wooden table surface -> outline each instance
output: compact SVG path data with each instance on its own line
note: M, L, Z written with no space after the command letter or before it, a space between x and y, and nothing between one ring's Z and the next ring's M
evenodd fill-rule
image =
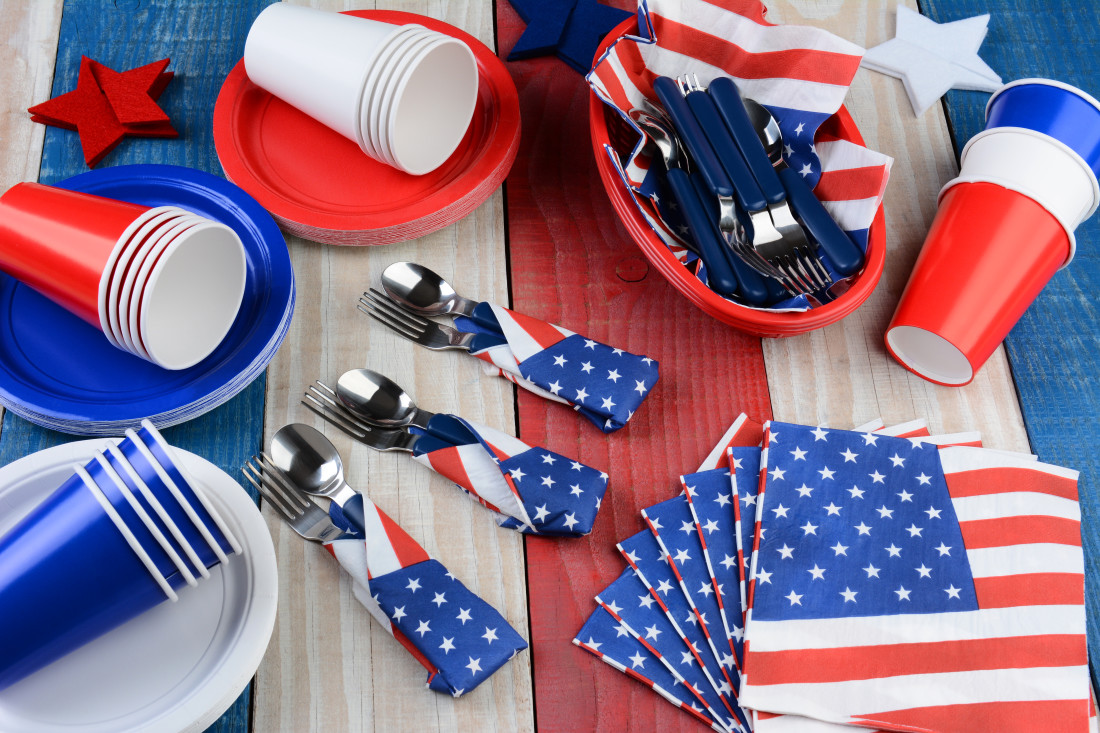
M646 263L613 214L594 167L587 126L588 91L581 77L553 57L507 64L519 90L524 125L519 156L505 186L469 217L427 237L386 247L340 248L287 237L297 279L298 304L290 334L265 374L225 406L165 433L170 441L213 461L231 474L283 424L316 421L298 402L305 385L318 378L332 380L349 368L367 366L397 379L430 409L456 412L609 471L612 484L592 535L578 540L527 539L496 527L490 515L438 476L400 455L378 454L325 427L345 458L350 479L531 640L531 649L459 701L424 690L422 669L363 611L338 567L319 547L302 542L265 509L278 557L281 594L275 632L256 679L212 730L261 732L441 730L555 731L702 730L698 723L569 643L594 606L591 598L622 571L614 542L643 528L637 510L677 493L676 476L693 470L740 411L755 417L846 426L881 417L888 423L923 417L934 431L981 430L986 446L1037 453L1041 459L1081 470L1090 649L1099 642L1097 480L1100 475L1100 323L1093 294L1100 289L1100 226L1094 218L1079 229L1076 261L1058 274L971 385L956 389L932 386L900 368L884 351L881 338L935 211L936 192L957 172L957 151L981 126L986 94L954 92L917 119L898 80L861 69L846 102L869 145L896 159L886 197L888 262L872 299L841 323L802 337L761 341L710 320L692 307ZM28 179L51 183L85 170L75 134L30 123L26 107L74 88L82 53L121 70L170 55L176 76L161 101L181 133L179 140L126 139L100 166L167 162L222 174L212 143L211 114L220 84L241 55L248 27L267 1L0 0L0 89L0 189ZM503 303L661 361L661 383L626 429L606 437L569 411L482 375L479 363L461 354L427 352L383 330L355 311L356 298L391 261L418 260L451 278L461 292ZM991 4L924 0L921 10L940 22L994 12L982 55L1003 78L1051 77L1100 93L1097 51L1098 4L1012 0ZM378 3L318 0L327 9L372 7L419 12L459 26L505 56L524 27L506 0L399 0ZM817 25L868 48L894 36L894 1L769 1L771 21ZM0 434L0 465L72 438L33 426L8 413Z

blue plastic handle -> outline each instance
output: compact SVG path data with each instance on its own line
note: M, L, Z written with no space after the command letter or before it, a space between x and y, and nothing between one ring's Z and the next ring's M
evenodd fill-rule
M719 294L732 296L739 291L739 283L724 253L725 245L720 239L714 220L701 203L691 179L685 171L678 169L672 169L667 172L667 179L682 212L700 253L700 257L707 268L709 287Z
M753 305L764 305L770 302L778 302L779 297L772 298L766 282L773 279L763 277L750 266L726 244L713 216L708 216L714 236L720 243L722 251L739 284L739 291L744 300ZM696 176L692 174L691 179L701 200L705 200L705 184Z
M346 501L340 508L348 525L360 534L365 536L365 529L364 506L363 496L357 492L354 496Z
M749 118L736 84L730 78L718 77L710 83L708 90L736 145L752 173L768 203L775 204L785 201L786 195L783 186Z
M419 456L439 450L455 447L456 446L428 435L422 435L418 437L413 446L413 456Z
M738 204L747 211L756 212L764 210L767 205L764 195L740 151L736 146L712 99L704 91L689 92L686 99L697 121L704 132L723 168L732 182Z
M470 319L483 328L503 336L503 332L490 304L485 301L477 303L471 314Z
M837 271L843 276L848 276L857 272L863 266L863 254L829 214L800 176L794 169L785 167L779 173L789 197L789 202L809 232L814 237Z
M693 160L701 171L711 192L716 196L727 197L732 196L734 192L733 185L719 163L710 145L704 132L699 125L675 81L668 77L658 77L654 83L654 89L668 114L671 118L679 136L686 146Z
M479 333L472 338L468 347L469 353L479 353L487 349L498 346L504 345L508 342L502 337L493 333Z
M436 414L429 419L426 430L429 435L455 446L478 443L476 436L453 416L446 414Z

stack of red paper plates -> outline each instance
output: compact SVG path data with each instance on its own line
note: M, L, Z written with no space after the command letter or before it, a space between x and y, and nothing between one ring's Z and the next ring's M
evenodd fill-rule
M486 200L503 182L519 149L520 117L517 90L505 66L488 47L470 35L441 21L406 12L361 10L350 14L394 24L416 23L464 41L476 55L481 80L472 123L458 149L439 169L422 176L412 176L367 157L356 144L250 82L240 61L229 74L218 96L214 114L214 138L219 160L228 178L253 196L291 234L316 241L341 245L385 244L420 237L463 218Z

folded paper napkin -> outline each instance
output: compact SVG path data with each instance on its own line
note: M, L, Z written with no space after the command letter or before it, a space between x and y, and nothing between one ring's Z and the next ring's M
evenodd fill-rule
M586 77L592 89L638 135L632 151L623 157L609 145L606 150L644 218L675 255L705 281L705 273L696 257L684 249L677 233L677 214L664 206L658 165L651 168L649 139L631 118L630 111L661 106L651 84L659 76L695 74L704 85L720 75L734 78L742 94L763 104L776 117L785 142L784 159L801 175L843 230L865 252L870 226L879 208L893 159L841 138L834 117L859 66L864 49L823 30L806 26L772 25L765 20L766 9L762 3L716 0L640 0L639 9L640 36L625 35L614 43ZM773 306L786 309L806 307L804 295ZM826 267L836 274L826 257Z
M471 353L492 365L487 370L543 397L571 406L603 431L609 433L622 428L635 413L658 380L658 363L652 358L636 355L582 336L559 326L489 303L498 328L490 329L462 316L454 321L462 331L491 333L501 338L497 344Z
M365 539L340 539L327 543L326 547L353 579L355 596L374 618L428 670L427 687L458 697L482 683L528 645L498 611L468 589L371 501L364 497ZM329 511L339 526L348 524L334 502Z
M463 443L415 455L415 459L450 479L489 508L501 514L500 526L529 534L573 537L586 535L591 531L609 481L607 474L542 447L531 447L511 435L449 415L458 427L449 431L455 439L464 431L468 439Z
M760 425L741 416L698 472L681 476L682 494L643 510L648 530L618 544L630 568L595 600L600 605L573 642L722 731L838 733L844 730L965 732L1047 730L1096 732L1095 703L1090 696L1076 471L1040 463L1035 456L983 448L976 432L932 436L921 420L885 428L880 420L850 431L773 422Z

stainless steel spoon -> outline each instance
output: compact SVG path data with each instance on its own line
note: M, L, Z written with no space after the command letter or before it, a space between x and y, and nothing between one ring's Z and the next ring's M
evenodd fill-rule
M402 429L414 426L421 428L430 435L453 445L469 444L474 436L452 416L433 413L417 407L411 397L402 387L383 375L368 369L357 369L346 372L338 379L336 393L339 400L355 415L367 422L381 427Z
M411 262L397 262L388 266L382 273L382 285L388 297L408 311L427 316L466 316L481 326L500 334L500 328L488 305L462 296L442 277L433 271L419 264Z
M349 524L361 533L365 533L362 495L350 487L345 481L341 457L335 446L321 433L313 427L302 424L290 424L278 430L271 440L269 459L271 464L282 473L290 485L304 493L330 498L340 507Z

